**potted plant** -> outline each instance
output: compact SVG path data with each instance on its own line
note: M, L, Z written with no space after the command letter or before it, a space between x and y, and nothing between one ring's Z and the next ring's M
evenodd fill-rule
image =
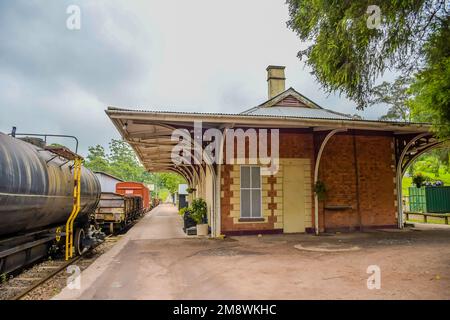
M421 173L417 173L413 178L412 180L413 184L415 184L417 188L421 188L422 184L423 185L426 180L426 179Z
M326 199L326 195L327 191L326 187L323 181L317 181L315 185L314 186L314 191L317 196L318 196L318 200L324 200Z
M197 227L197 235L202 236L207 236L208 234L207 213L207 205L205 201L201 198L197 198L192 201L191 210L192 214L191 215L192 219L197 223L196 229Z
M196 226L196 222L193 220L192 215L192 209L189 207L184 207L179 210L179 214L182 216L184 225L183 228L184 231L187 232L187 229L192 228L190 227Z
M179 215L184 216L187 211L189 211L189 208L188 207L184 207L180 209L179 210Z

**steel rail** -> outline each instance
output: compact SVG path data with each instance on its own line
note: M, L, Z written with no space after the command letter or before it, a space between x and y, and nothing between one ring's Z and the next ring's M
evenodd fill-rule
M64 262L62 265L55 270L50 273L40 280L30 286L18 294L13 297L12 300L19 300L38 287L45 283L65 269L70 265L82 258L82 254L81 256L77 256L69 261Z

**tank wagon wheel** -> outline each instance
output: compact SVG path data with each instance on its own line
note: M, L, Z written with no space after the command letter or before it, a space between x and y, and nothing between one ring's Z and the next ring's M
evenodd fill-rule
M80 255L84 252L85 248L84 243L86 236L85 232L83 228L77 228L74 235L74 243L75 253L76 255Z

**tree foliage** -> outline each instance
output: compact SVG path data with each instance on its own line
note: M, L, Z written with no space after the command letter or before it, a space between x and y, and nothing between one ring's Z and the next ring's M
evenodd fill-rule
M130 181L137 181L144 180L149 177L147 177L145 170L138 160L134 152L127 142L122 140L118 140L112 139L109 145L110 153L108 157L110 171L115 175L125 180Z
M412 176L417 172L423 173L436 178L440 177L442 173L446 174L450 173L450 147L445 147L433 150L422 155L415 161L411 165L408 170L408 175Z
M94 171L101 171L115 176L125 181L131 181L140 182L148 184L154 184L160 195L165 195L176 192L178 188L178 184L185 183L185 180L179 175L172 173L148 173L138 160L133 150L128 143L122 140L112 139L109 145L110 154L107 154L103 146L99 145L88 147L88 155L85 160L85 166Z
M185 183L185 181L181 176L171 173L159 173L159 178L161 182L161 185L165 186L172 194L178 190L178 185L181 184Z
M400 77L392 83L384 81L383 83L375 87L374 87L372 95L369 100L369 105L385 104L389 106L387 114L380 117L380 120L387 121L396 121L409 122L412 120L410 106L406 103L410 97L408 90L412 79L408 77Z
M449 94L448 85L449 69L448 26L449 16L444 0L387 0L367 1L357 0L353 1L331 0L288 0L290 16L288 26L296 32L301 40L309 44L307 48L298 53L299 58L306 58L306 63L327 92L339 92L356 102L358 109L363 109L370 105L376 82L387 70L401 75L404 79L416 75L410 92L413 96L411 107L415 110L421 108L431 113L429 117L442 137L450 135ZM375 29L369 25L370 20L376 18L368 5L376 5L380 10L380 19L379 24ZM397 106L394 111L390 116L395 116L398 110Z
M99 171L106 172L110 171L109 168L109 162L106 155L104 148L100 145L95 145L97 146L92 146L88 148L88 155L86 158L85 162L85 166L95 171Z
M425 46L427 63L425 68L416 75L416 80L412 85L410 91L412 95L408 102L411 108L413 113L417 118L434 124L434 128L438 136L442 138L450 137L450 30L448 24L450 20L447 19L446 27L442 29L437 33L432 36L430 42Z

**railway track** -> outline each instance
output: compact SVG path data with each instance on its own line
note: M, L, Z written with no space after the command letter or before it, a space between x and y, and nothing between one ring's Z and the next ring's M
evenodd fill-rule
M66 270L66 268L82 258L82 256L78 256L70 260L62 262L60 266L54 266L54 270L49 272L47 275L43 275L43 276L44 277L39 280L35 281L23 290L14 296L13 296L12 300L19 300L25 296L36 288L45 283L52 278L61 272L61 271ZM33 281L33 278L19 278L15 280L29 280Z
M85 269L97 259L102 254L108 250L116 242L120 239L121 235L108 235L102 244L90 251L80 256L78 256L68 261L61 259L43 261L9 279L1 279L3 283L0 286L0 300L14 300L42 298L50 297L60 290L66 285L67 279L70 275L66 270L70 266L75 264L81 271ZM45 295L35 297L33 291L44 290ZM41 288L47 286L47 288Z
M57 292L65 287L67 283L67 279L70 275L66 270L71 265L76 264L82 271L95 261L98 257L108 250L141 219L138 219L131 222L117 233L106 236L105 241L96 247L82 255L65 262L64 258L52 260L54 259L44 260L35 264L27 269L23 269L20 273L13 276L0 275L0 300L42 299L49 299L54 296ZM43 291L43 293L37 291Z

